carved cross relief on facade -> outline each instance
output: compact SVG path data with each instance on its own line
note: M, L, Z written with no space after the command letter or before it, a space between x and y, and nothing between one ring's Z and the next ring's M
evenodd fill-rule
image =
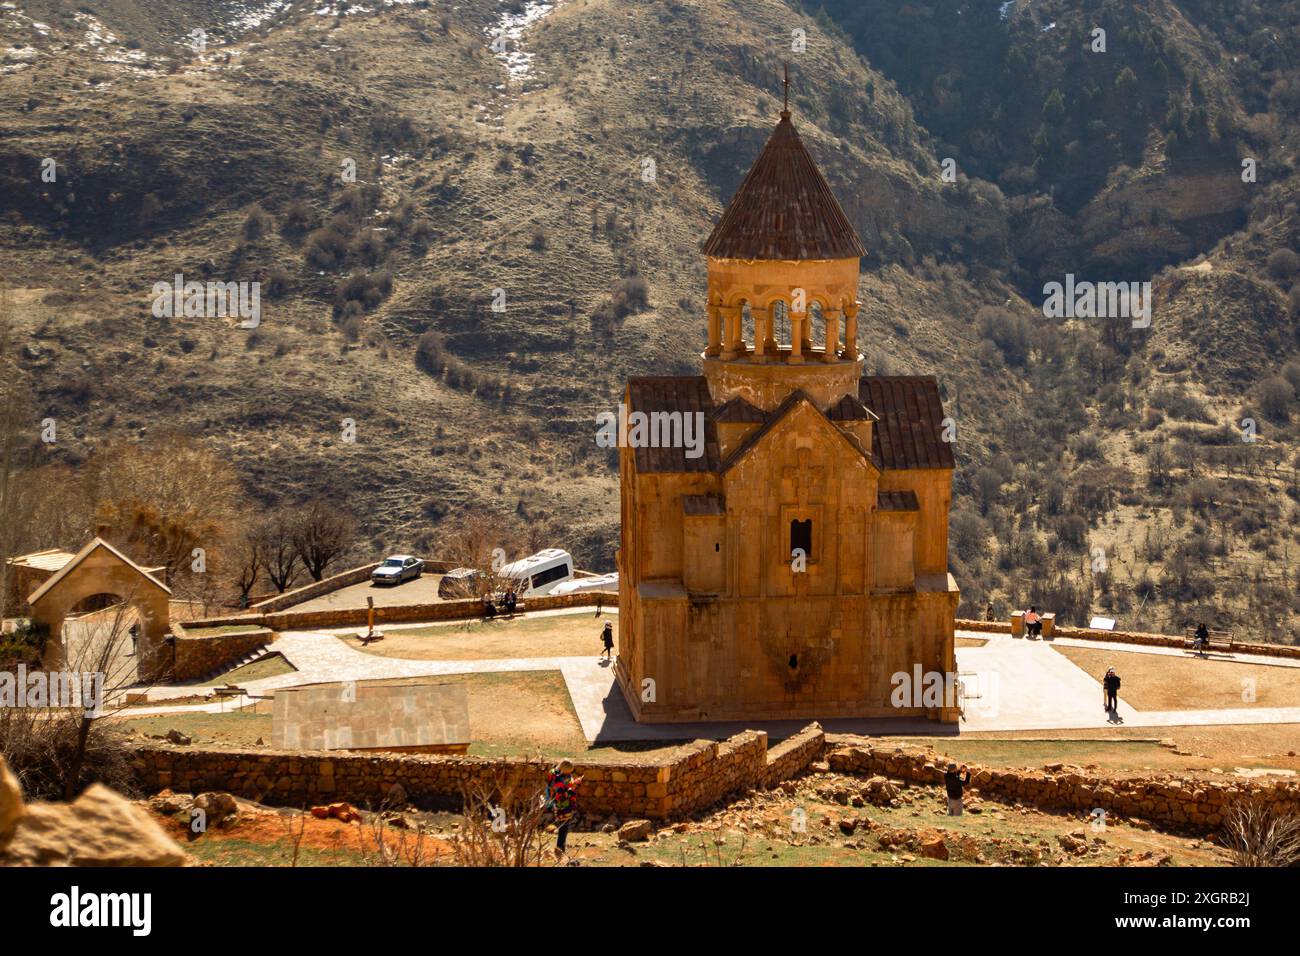
M820 502L825 492L825 467L810 464L811 456L811 449L806 447L797 448L797 465L782 467L783 487L787 497L793 495L801 507L813 502Z

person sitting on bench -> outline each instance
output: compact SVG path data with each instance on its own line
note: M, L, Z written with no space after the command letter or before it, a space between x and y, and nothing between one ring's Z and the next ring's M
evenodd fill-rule
M483 598L483 613L484 617L494 617L497 612L490 593L484 593Z
M1041 617L1037 611L1035 606L1031 606L1024 616L1024 621L1027 635L1031 637L1041 637L1042 629Z
M1197 652L1204 656L1209 640L1209 632L1205 623L1200 621L1197 626L1194 636L1194 646Z

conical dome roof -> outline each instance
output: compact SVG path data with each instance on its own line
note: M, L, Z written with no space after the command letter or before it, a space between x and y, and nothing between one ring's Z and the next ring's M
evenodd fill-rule
M783 111L778 124L702 249L707 256L718 258L783 260L833 259L859 257L867 254L857 234L793 126L789 111Z

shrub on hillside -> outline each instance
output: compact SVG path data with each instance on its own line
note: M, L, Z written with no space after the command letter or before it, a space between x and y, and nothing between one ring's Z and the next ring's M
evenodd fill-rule
M393 276L386 270L380 270L375 272L353 275L342 281L336 289L335 298L335 307L336 315L342 315L349 303L356 302L367 310L375 307L393 291Z
M267 297L272 299L279 298L287 292L291 282L290 274L283 266L276 266L272 267L263 283L263 287Z
M1300 256L1290 249L1284 248L1273 252L1267 259L1266 268L1270 277L1279 281L1285 280L1294 274L1300 266Z
M981 336L995 344L1009 365L1023 366L1028 359L1030 338L1030 326L1025 318L998 307L984 306L976 312L976 326Z
M1260 383L1258 394L1261 409L1267 417L1276 421L1286 421L1289 417L1291 407L1295 400L1296 389L1287 378L1277 375L1269 378Z
M306 230L311 224L313 217L312 211L309 205L301 199L294 199L286 208L282 220L282 229L289 232L301 232Z
M271 218L261 206L255 206L250 212L243 224L242 231L243 236L246 240L255 241L259 239L271 228Z
M338 268L346 259L349 247L349 237L334 221L327 225L312 232L308 237L304 251L304 258L308 265L323 271L328 271Z

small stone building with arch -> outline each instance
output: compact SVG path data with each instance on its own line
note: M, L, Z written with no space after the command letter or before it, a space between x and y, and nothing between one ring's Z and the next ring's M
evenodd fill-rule
M49 640L46 646L44 665L50 670L79 665L77 661L68 661L63 636L63 625L70 612L88 598L102 594L111 595L132 606L138 612L137 678L142 681L154 681L166 676L171 660L167 640L170 630L170 590L157 575L162 569L141 567L108 542L96 536L26 598L32 621L48 628Z
M922 376L864 377L858 345L860 240L785 112L703 248L707 261L707 339L700 376L633 377L623 397L628 414L701 415L704 427L703 455L681 447L629 447L621 441L620 653L616 665L617 680L636 718L642 722L901 716L957 721L955 701L895 706L893 674L955 673L954 620L960 592L948 570L948 521L954 463L936 379Z

